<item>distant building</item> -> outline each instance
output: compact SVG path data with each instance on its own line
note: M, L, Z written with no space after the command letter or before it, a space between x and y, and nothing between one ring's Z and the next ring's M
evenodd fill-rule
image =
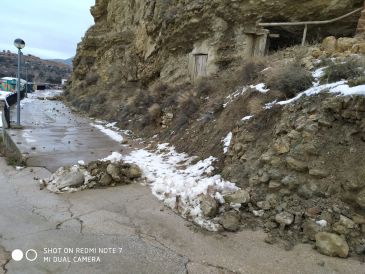
M4 77L0 79L0 90L2 91L15 92L16 90L16 84L17 78L9 77ZM23 89L24 89L27 82L25 80L21 79L20 80L20 88Z

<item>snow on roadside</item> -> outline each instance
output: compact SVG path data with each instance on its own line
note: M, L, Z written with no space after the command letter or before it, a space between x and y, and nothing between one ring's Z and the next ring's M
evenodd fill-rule
M228 151L229 147L230 146L233 135L232 132L229 132L226 137L222 140L223 144L223 148L225 155Z
M235 184L224 180L220 175L212 175L214 168L213 163L217 160L212 156L196 163L192 164L196 157L191 157L185 153L178 153L173 146L166 144L159 144L156 151L144 149L136 149L126 156L114 151L111 155L101 160L106 161L117 162L122 160L128 163L132 163L139 166L151 188L153 194L167 206L185 218L191 220L198 225L210 231L216 231L221 227L215 219L210 220L205 218L200 207L200 196L208 194L215 198L222 204L224 204L224 195L232 193L240 189ZM113 130L105 126L92 124L95 127L101 130L105 133L107 129L109 138L114 138L119 135L120 130L113 124L109 124L109 127L113 126ZM232 133L230 133L230 138L232 138Z
M136 164L140 167L151 186L152 193L167 206L180 214L185 218L190 219L197 224L210 231L218 231L219 225L212 220L209 220L204 217L201 209L199 196L203 194L208 194L222 198L222 195L234 192L239 189L234 184L222 179L220 175L211 176L212 171L214 170L213 163L216 159L212 157L200 161L195 164L188 164L194 159L183 153L177 153L174 148L164 144L159 146L157 151L153 152L142 149L136 150L125 156L119 155L119 159L122 159L127 162ZM117 153L114 153L112 158L118 160Z
M116 131L108 128L100 124L98 124L90 123L90 125L98 129L103 133L115 141L120 142L120 143L124 140L123 136Z

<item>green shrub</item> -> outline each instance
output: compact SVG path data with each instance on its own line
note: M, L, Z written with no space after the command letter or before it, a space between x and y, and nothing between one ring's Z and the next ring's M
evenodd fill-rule
M297 63L290 63L281 67L277 67L271 70L271 73L266 76L266 83L269 88L273 90L277 90L283 92L287 98L291 98L300 92L305 90L311 87L314 79L311 73Z
M364 61L358 58L351 58L343 62L330 62L325 70L325 73L322 79L327 82L332 83L330 82L335 82L343 80L350 80L364 76Z

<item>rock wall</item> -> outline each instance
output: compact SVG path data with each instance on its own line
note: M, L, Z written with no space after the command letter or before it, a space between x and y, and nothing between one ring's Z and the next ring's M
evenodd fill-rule
M227 69L254 54L256 49L265 42L266 32L256 28L256 20L269 21L323 20L339 16L363 5L363 0L338 0L324 1L320 0L300 1L283 0L269 1L233 1L227 0L203 1L175 0L171 1L161 0L97 0L91 12L95 19L95 25L90 28L79 45L74 62L74 71L69 91L80 99L75 105L80 105L87 97L102 94L110 101L125 100L135 89L148 86L158 80L169 83L179 84L192 81L198 76L213 75ZM316 37L326 34L347 36L354 34L359 15L357 15L339 23L309 30L309 35ZM290 40L301 39L302 29L288 28L284 30L276 29L272 31L291 36L284 38ZM102 104L94 100L91 104ZM112 104L112 108L118 108L117 104Z
M356 34L357 37L365 38L365 3L364 5L364 9L361 13L361 14L360 18L358 22Z
M249 210L263 221L262 227L273 234L277 233L286 240L295 242L299 240L314 241L317 233L323 231L340 235L347 241L353 253L363 249L365 232L365 182L364 178L365 162L363 158L365 137L365 100L363 96L345 97L322 94L301 99L294 103L282 107L278 107L262 113L236 127L234 131L229 156L226 160L224 171L226 177L250 193L251 203ZM285 229L277 227L283 214ZM285 220L292 220L286 224Z

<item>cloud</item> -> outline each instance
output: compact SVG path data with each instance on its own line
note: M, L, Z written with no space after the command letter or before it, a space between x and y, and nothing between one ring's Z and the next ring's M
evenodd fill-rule
M86 31L93 23L93 19L89 12L90 6L94 5L95 0L79 0L75 1L69 0L54 0L50 1L44 0L20 0L16 1L10 0L1 0L2 11L4 11L0 17L0 23L2 30L0 37L0 49L16 51L13 45L14 38L22 38L26 43L26 48L23 50L25 54L32 54L44 58L68 58L75 55L77 45L80 41Z

